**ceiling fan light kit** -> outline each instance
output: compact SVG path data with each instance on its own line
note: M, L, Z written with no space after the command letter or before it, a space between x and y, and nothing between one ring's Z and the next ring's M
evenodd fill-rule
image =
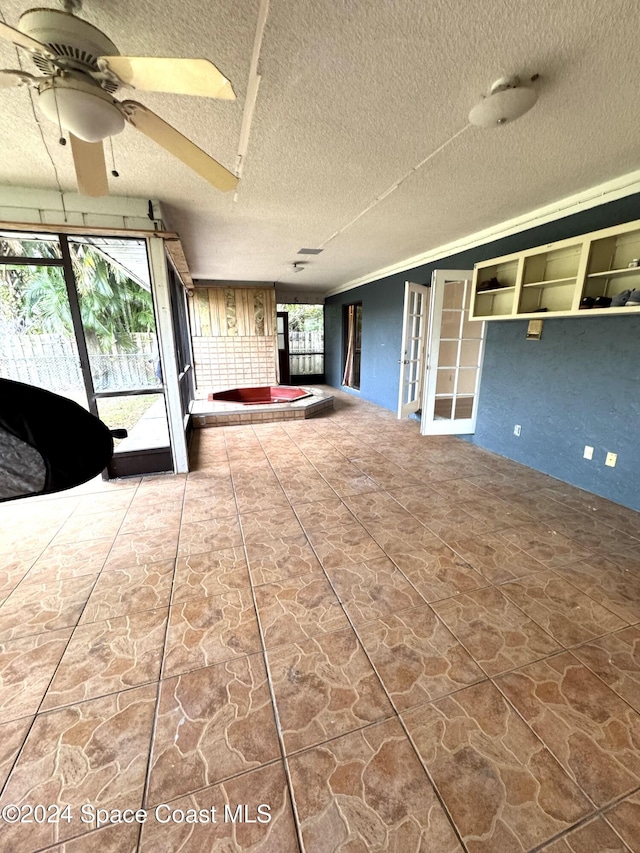
M39 106L46 117L55 124L59 121L61 126L80 139L87 142L99 142L106 138L121 133L125 126L125 118L113 98L105 91L81 80L58 77L40 84Z
M231 83L209 60L198 58L122 57L115 44L95 26L75 16L81 5L81 0L63 0L64 11L42 8L28 10L21 16L16 29L0 21L0 37L29 52L42 77L15 69L0 70L0 89L28 85L37 92L36 104L45 117L70 134L72 153L79 193L95 196L108 194L108 185L102 140L120 134L128 123L175 157L220 191L226 192L236 188L239 178L145 106L134 101L118 101L113 96L120 86L128 85L141 90L232 100L236 99Z
M486 128L497 127L512 122L526 113L535 105L538 96L536 90L528 86L521 85L520 79L516 76L501 78L495 81L491 87L489 95L485 97L470 110L469 117L469 122L476 126Z

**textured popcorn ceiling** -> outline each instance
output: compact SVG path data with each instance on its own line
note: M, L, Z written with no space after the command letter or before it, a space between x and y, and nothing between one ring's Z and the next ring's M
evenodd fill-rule
M270 0L260 62L261 82L238 196L219 193L130 127L112 141L120 178L110 181L113 194L158 198L182 239L193 278L291 283L298 290L326 291L458 238L637 169L640 163L638 116L640 21L635 0L509 0L294 0ZM201 56L211 59L232 80L238 99L230 102L120 90L117 97L138 99L182 131L227 167L234 170L259 8L258 0L164 1L86 0L82 16L98 26L128 55ZM44 144L50 149L63 190L74 191L75 183L69 150L57 145L57 129L43 118L39 130L26 89L0 89L0 184L56 189L56 176ZM466 127L468 111L496 78L508 72L526 77L538 72L539 103L514 125L489 131ZM29 3L0 0L3 19L14 27ZM304 273L292 275L299 248L324 246L323 254L307 257ZM17 68L16 49L0 44L0 68ZM416 172L410 171L462 129L460 134ZM400 187L365 213L378 197L408 174ZM23 67L33 70L24 50Z

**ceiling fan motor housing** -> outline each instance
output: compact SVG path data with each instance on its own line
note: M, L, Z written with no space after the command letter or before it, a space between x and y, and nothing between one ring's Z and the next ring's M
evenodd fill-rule
M49 9L33 9L25 12L18 22L18 29L37 41L49 47L58 59L50 60L39 54L33 54L34 62L41 72L49 74L53 73L59 68L79 71L84 73L99 72L97 57L121 55L113 42L95 26L67 12ZM119 86L115 80L101 80L101 85L108 91L115 92Z

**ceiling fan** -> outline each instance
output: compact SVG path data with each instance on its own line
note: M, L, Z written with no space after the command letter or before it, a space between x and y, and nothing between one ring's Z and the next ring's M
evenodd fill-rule
M121 132L127 123L157 143L222 192L234 189L239 181L237 177L157 115L138 102L130 100L118 101L112 96L123 83L141 90L192 95L230 100L235 99L231 82L207 59L136 57L121 56L113 42L95 26L76 16L81 7L81 0L63 0L64 11L39 8L28 10L20 18L17 29L0 22L0 37L30 52L36 66L43 76L36 76L21 70L0 70L0 87L28 85L36 89L38 106L46 117L69 132L79 193L94 197L106 195L109 188L102 140Z

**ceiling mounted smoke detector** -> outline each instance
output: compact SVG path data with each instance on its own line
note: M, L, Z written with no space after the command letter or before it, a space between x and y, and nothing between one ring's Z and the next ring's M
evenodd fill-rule
M536 91L532 87L521 85L519 78L515 76L501 78L494 82L488 95L472 108L469 114L469 123L481 127L497 127L513 121L523 115L535 105L538 96ZM537 74L532 79L537 79Z

